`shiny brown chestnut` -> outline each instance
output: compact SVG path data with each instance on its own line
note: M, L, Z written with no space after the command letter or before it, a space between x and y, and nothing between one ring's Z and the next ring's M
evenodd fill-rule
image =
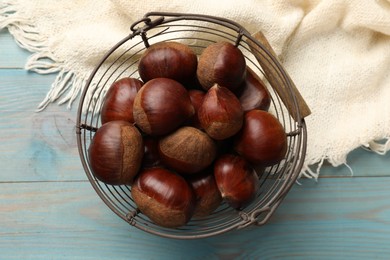
M143 145L143 140L141 135L137 128L127 121L110 121L101 126L97 131L94 136L88 150L88 156L91 168L95 177L101 181L107 184L115 185L130 184L140 168L144 150Z
M171 42L159 42L152 45L143 53L139 62L138 69L141 79L145 82L155 78L169 78L184 83L195 77L197 65L197 57L191 48L184 44L177 42L169 41Z
M178 129L172 133L161 138L158 147L161 161L170 168L182 174L191 174L196 173L204 169L210 165L216 157L217 147L214 141L204 132L194 127L185 126Z
M201 125L208 135L217 140L221 140L226 139L236 134L241 129L243 122L243 111L240 103L236 96L228 89L217 84L216 84L208 90L198 111L198 118Z
M131 194L133 199L140 211L148 217L154 223L161 226L171 228L179 227L185 225L190 219L194 212L196 202L194 192L186 180L181 176L163 168L149 168L140 172L135 179L131 187Z
M231 90L237 89L240 86L244 79L246 70L246 62L243 54L239 48L228 42L223 41L221 42L213 43L204 49L199 58L197 70L196 74L200 83L206 91L216 83Z
M189 90L188 91L192 105L193 105L195 113L194 114L189 120L187 123L187 125L195 127L199 129L201 129L202 128L198 118L198 111L203 101L205 94L205 92L201 90L193 89Z
M214 174L217 185L221 193L223 199L232 207L236 209L241 209L246 206L255 199L257 193L259 188L259 180L255 171L243 157L236 155L226 154L219 157L214 164Z
M199 218L208 216L218 208L222 201L222 197L216 183L212 168L210 168L201 173L191 176L188 180L195 193L196 199L196 204L194 213L194 217L198 217Z
M247 67L246 77L245 77L244 81L237 94L239 100L244 111L245 112L249 111L253 109L258 109L268 111L271 103L271 98L269 93L266 87L263 82L253 70Z
M235 142L235 150L250 162L256 165L270 166L280 162L285 156L287 149L287 137L284 128L275 116L268 112L261 110L251 110L244 115L244 124L240 132L237 136Z
M176 129L187 120L195 113L194 109L187 91L180 83L174 80L166 78L157 78L146 82L136 95L133 108L133 114L135 122L140 129L147 134L154 136L167 134Z
M103 124L109 121L120 120L128 121L132 124L134 122L133 113L133 105L135 97L137 93L142 86L143 82L139 80L134 78L122 78L116 81L111 85L106 94L105 99L101 111L101 120L102 124Z
M158 142L159 140L150 136L147 136L143 138L144 148L144 153L142 161L142 166L140 167L144 169L147 168L161 166L161 162L158 149Z

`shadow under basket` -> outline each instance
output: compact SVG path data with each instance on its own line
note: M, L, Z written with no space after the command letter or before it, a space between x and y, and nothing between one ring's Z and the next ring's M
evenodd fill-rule
M110 49L93 71L82 94L77 115L76 132L80 158L89 180L96 192L108 207L120 217L131 225L146 232L164 237L182 239L194 239L214 236L232 230L241 229L251 225L256 225L260 226L266 223L280 204L300 174L306 151L307 134L304 118L311 113L309 109L288 75L279 62L274 52L262 33L258 32L252 35L240 25L230 20L206 15L172 13L150 12L130 27L130 34ZM287 134L288 149L285 157L280 163L267 168L260 177L260 186L255 200L242 210L235 210L223 202L217 210L207 217L196 219L191 219L186 225L179 228L165 228L155 224L139 211L131 196L131 187L127 185L114 186L105 184L94 177L88 158L88 148L97 129L101 126L100 113L105 94L112 83L123 77L130 77L139 78L138 69L138 62L143 52L151 45L162 41L175 41L188 45L198 55L210 44L220 41L227 41L232 43L240 49L245 57L246 63L265 83L271 96L270 112L275 115L284 127Z

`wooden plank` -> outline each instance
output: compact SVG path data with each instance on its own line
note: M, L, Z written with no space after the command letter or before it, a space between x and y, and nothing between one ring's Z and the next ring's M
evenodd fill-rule
M148 234L128 225L107 208L98 197L88 182L69 182L61 183L55 182L53 183L17 183L0 185L0 244L1 258L30 259L34 258L47 259L138 259L148 259L157 258L161 256L179 258L185 252L197 257L206 257L210 252L204 240L181 244L174 240L163 240Z
M0 249L3 259L15 258L66 259L192 259L206 258L211 259L308 259L352 258L357 259L386 259L390 252L390 243L388 239L390 231L389 177L361 178L322 179L317 183L306 179L301 186L295 185L269 223L261 227L251 227L243 230L230 232L213 238L185 241L160 238L146 233L128 225L108 209L100 200L88 182L64 182L6 183L0 184Z
M1 100L0 107L1 111L24 111L30 113L36 111L38 105L44 98L51 85L55 78L55 75L41 75L34 73L28 72L22 69L0 69L0 94Z
M0 134L2 142L0 149L0 163L3 172L0 176L0 181L42 181L65 180L85 180L86 178L81 166L77 151L75 122L76 118L76 109L69 110L64 106L52 105L42 112L36 113L37 104L44 98L51 83L54 79L54 75L40 75L17 69L0 69L0 109L1 113L0 122Z
M5 30L0 31L0 68L23 68L29 55L32 55L28 51L23 49L16 44L14 39L9 33L7 29L3 29Z

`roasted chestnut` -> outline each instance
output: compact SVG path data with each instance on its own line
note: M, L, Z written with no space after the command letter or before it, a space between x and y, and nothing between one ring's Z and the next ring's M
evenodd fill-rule
M149 168L140 172L135 179L131 187L131 195L140 211L156 224L164 227L173 228L185 225L190 219L194 212L196 202L194 192L189 184L183 177L163 168Z
M142 136L136 127L132 124L126 121L109 121L100 127L95 134L89 147L88 152L88 156L92 171L95 177L101 181L107 184L115 185L130 184L137 173L140 167L144 151Z

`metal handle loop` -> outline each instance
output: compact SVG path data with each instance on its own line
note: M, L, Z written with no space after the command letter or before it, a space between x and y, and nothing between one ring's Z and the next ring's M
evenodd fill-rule
M148 30L162 23L163 22L165 18L162 16L160 17L159 17L154 20L153 20L149 17L144 17L141 19L135 22L130 26L130 30L135 34L136 34L147 31ZM145 25L145 26L136 28L137 24L138 25L142 23L146 24Z

